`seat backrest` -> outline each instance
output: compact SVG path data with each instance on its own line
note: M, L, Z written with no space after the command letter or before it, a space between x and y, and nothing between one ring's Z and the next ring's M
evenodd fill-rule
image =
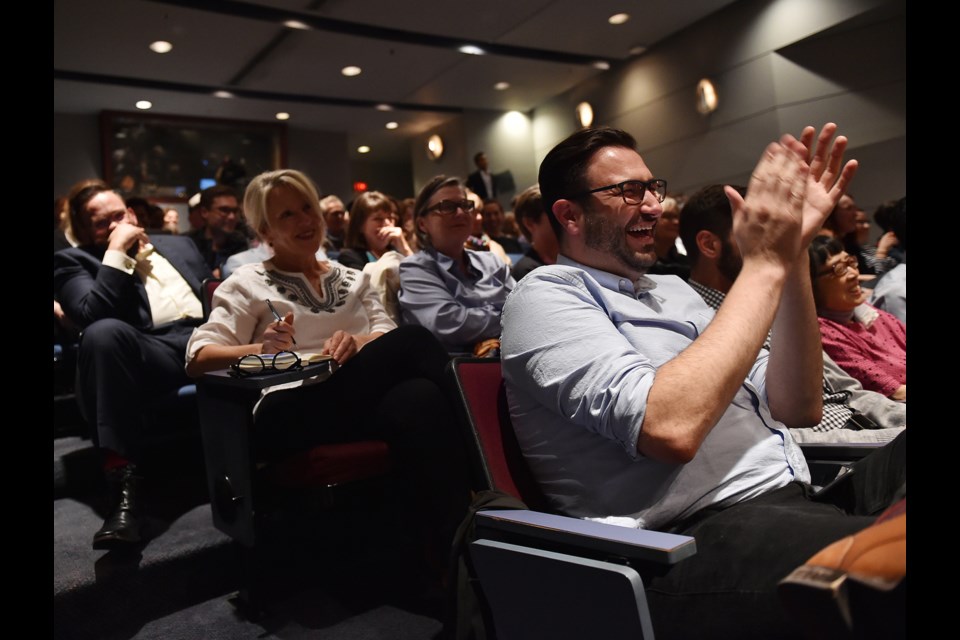
M212 308L212 301L213 295L216 289L221 283L222 279L212 277L205 279L202 283L202 297L201 301L202 307L202 311L204 320L208 319Z
M495 489L511 495L521 500L534 510L548 510L545 498L527 466L512 426L499 359L456 357L449 364L460 398L459 408L474 466L476 481L482 489Z

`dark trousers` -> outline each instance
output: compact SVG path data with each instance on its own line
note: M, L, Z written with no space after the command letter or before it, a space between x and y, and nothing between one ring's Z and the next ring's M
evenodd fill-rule
M673 567L666 575L648 580L647 596L657 640L718 638L759 639L800 638L799 630L783 610L775 592L777 583L827 545L871 525L878 514L905 493L906 432L855 464L853 470L817 495L809 485L797 482L724 509L704 509L670 531L696 538L697 554Z
M192 331L190 326L169 325L159 334L147 334L120 320L104 318L89 325L83 332L79 350L76 389L81 412L87 422L94 427L99 446L114 451L135 463L141 455L144 420L153 401L190 382L184 370L186 345Z
M468 468L463 438L459 429L445 372L448 355L430 331L418 326L405 326L391 331L371 342L322 383L269 393L262 401L255 422L255 448L267 459L277 460L322 443L346 442L372 438L386 441L396 464L398 479L437 546L446 550L460 521L464 517L469 500Z

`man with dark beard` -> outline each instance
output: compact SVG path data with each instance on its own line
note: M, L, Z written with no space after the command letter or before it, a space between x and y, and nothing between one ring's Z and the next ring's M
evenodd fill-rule
M692 263L689 284L712 309L718 309L741 271L743 261L733 236L733 219L730 204L722 185L711 185L696 192L687 202L680 224L680 234ZM823 416L818 424L809 428L790 429L792 436L799 442L887 442L896 437L906 426L906 405L869 390L864 390L860 383L845 372L824 353L822 394L823 400ZM746 187L736 186L735 190L742 196L746 197Z
M856 172L856 161L842 162L847 140L829 123L819 132L806 126L799 140L788 134L767 146L752 173L746 200L732 187L725 190L733 211L733 236L743 258L740 271L716 314L681 278L646 274L656 260L654 233L668 185L644 163L630 134L607 127L581 129L556 145L544 158L538 175L545 210L551 213L561 248L556 264L540 267L523 278L508 297L502 312L502 367L513 426L526 461L552 509L567 515L694 536L698 554L644 582L656 638L798 638L799 630L789 621L776 596L776 584L826 545L865 528L905 489L905 433L861 461L832 488L819 493L811 484L809 469L788 427L811 427L821 420L822 353L806 248ZM773 328L770 351L761 347Z

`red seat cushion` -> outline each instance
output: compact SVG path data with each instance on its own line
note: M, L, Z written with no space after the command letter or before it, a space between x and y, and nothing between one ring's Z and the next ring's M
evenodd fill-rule
M275 464L269 473L270 480L281 486L291 488L303 488L333 486L379 476L386 474L392 467L388 445L382 441L362 441L346 443L320 445L309 450L295 455Z

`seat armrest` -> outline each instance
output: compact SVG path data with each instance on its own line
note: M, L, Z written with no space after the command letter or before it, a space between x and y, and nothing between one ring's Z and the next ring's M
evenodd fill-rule
M823 460L852 462L861 459L883 446L883 443L801 443L800 447L807 460Z
M696 553L696 544L693 537L627 527L528 510L487 510L477 512L475 522L477 537L487 537L507 542L520 541L526 544L539 540L571 550L578 550L594 555L623 558L629 561L662 565L673 565Z

